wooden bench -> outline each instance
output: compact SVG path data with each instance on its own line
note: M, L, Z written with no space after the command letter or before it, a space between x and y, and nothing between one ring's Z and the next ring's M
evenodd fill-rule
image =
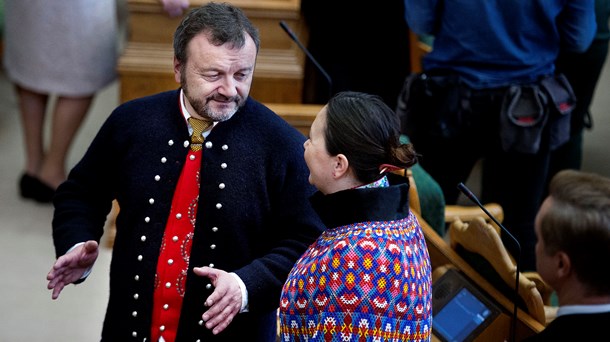
M323 105L313 104L300 104L296 103L292 104L288 103L266 103L267 106L279 115L290 124L306 136L308 136L311 125L317 114L323 107Z
M261 43L250 94L261 102L302 103L302 93L305 55L279 26L279 22L283 20L305 45L308 36L306 28L300 14L300 0L229 0L229 2L241 8L260 31ZM128 100L175 88L177 84L174 79L173 66L173 34L181 19L168 17L158 0L126 0L129 16L127 41L117 67L120 84L120 101L124 102ZM200 0L191 0L191 7L197 7L208 1Z

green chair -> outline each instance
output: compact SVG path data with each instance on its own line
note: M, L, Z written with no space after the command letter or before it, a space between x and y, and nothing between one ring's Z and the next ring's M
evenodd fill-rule
M412 176L416 185L418 195L421 209L421 216L441 237L445 235L446 231L445 212L445 205L446 205L443 192L439 185L419 164L416 164L411 167ZM410 141L406 135L401 135L401 143L409 143Z

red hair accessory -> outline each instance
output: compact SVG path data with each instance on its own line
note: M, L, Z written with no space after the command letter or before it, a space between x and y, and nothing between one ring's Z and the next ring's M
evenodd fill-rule
M404 168L399 167L389 164L382 164L379 166L380 174L381 174L385 172L392 172L401 170Z

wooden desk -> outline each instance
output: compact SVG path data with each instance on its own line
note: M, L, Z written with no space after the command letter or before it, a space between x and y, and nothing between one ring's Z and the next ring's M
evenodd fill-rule
M250 95L262 102L293 103L302 103L304 54L278 24L282 19L305 45L308 37L306 28L300 14L300 0L230 0L227 1L241 8L260 31L261 44ZM128 21L128 37L124 51L119 60L117 68L120 82L120 101L124 102L131 99L167 90L174 89L179 85L174 81L173 64L173 34L181 19L168 17L158 0L127 0L129 16ZM201 0L191 0L191 7L197 7L209 1Z

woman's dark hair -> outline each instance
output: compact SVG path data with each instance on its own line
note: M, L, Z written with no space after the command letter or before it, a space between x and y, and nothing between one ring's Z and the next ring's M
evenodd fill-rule
M382 176L381 169L383 164L389 164L401 168L407 168L417 163L417 157L412 144L400 144L400 125L398 115L387 106L379 96L357 92L346 91L338 93L330 99L327 105L327 119L325 131L326 148L331 155L344 154L347 158L358 179L365 184L376 180Z
M174 34L174 54L179 61L183 63L187 62L187 46L194 36L203 32L209 33L210 42L216 46L220 46L226 43L230 43L234 47L240 48L244 46L247 34L252 37L258 52L260 44L260 39L258 31L243 12L239 8L227 3L218 3L212 2L206 4L187 13L177 28Z

